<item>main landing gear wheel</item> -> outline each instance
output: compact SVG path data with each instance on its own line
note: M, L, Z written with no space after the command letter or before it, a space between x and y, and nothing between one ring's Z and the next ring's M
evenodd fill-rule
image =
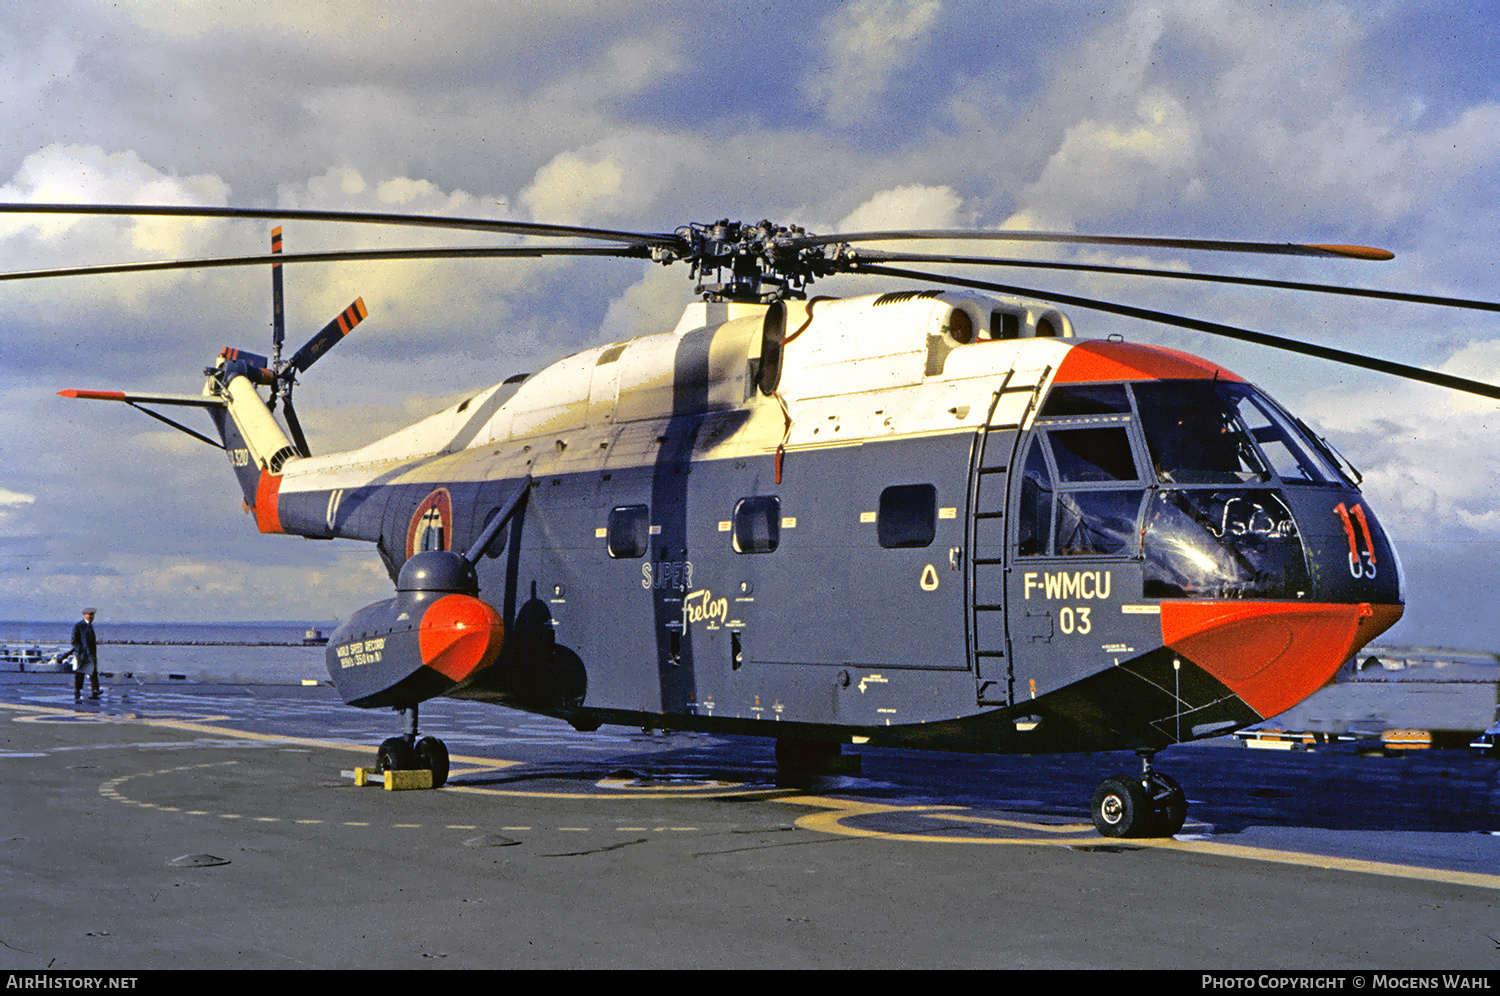
M381 772L403 770L430 770L432 774L432 786L437 789L445 784L450 772L449 754L445 744L438 738L429 736L417 739L417 707L399 710L407 722L407 733L403 736L389 738L381 743L377 756L377 770Z
M411 770L418 767L415 753L404 737L393 737L382 742L377 755L377 770L381 772L401 770Z
M1152 771L1150 752L1141 751L1143 769L1140 775L1123 774L1106 779L1095 792L1092 802L1092 815L1096 827L1102 835L1117 838L1174 836L1185 823L1187 804L1185 796L1175 778Z
M440 739L429 736L419 740L415 746L416 767L428 769L432 772L432 784L434 788L441 788L445 783L449 773L449 756L446 746Z

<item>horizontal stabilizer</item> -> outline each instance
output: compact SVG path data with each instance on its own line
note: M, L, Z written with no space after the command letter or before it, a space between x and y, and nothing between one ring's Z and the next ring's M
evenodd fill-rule
M224 408L224 401L217 397L198 395L176 394L160 394L136 392L108 391L96 391L73 389L58 391L59 396L76 399L117 401L132 404L143 403L197 407L211 409Z

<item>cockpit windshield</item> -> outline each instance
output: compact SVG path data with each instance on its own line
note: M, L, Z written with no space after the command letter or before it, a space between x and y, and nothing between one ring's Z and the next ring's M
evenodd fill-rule
M1269 481L1272 473L1284 481L1295 483L1333 483L1344 477L1306 434L1270 400L1246 383L1186 380L1139 383L1132 386L1157 479L1161 483L1192 484L1248 484Z
M1304 543L1285 485L1355 485L1331 450L1256 388L1240 381L1187 379L1056 385L1043 402L1027 446L1018 509L1017 554L1024 557L1139 557L1143 566L1144 596L1155 598L1305 598L1313 586Z

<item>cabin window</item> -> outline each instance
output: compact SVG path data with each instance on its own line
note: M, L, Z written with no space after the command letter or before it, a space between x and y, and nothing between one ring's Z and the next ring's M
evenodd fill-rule
M643 557L649 547L649 509L644 505L616 507L610 512L607 533L608 554L615 559L633 559Z
M933 542L936 530L936 489L930 484L888 486L880 495L877 517L877 530L880 546L884 548L904 548L925 547Z
M781 523L781 511L779 499L776 495L744 498L736 504L733 520L733 548L737 553L746 554L768 553L778 549Z

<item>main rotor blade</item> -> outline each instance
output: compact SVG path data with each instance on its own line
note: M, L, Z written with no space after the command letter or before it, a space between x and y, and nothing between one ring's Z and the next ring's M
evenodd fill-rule
M110 216L156 216L190 218L298 220L466 230L550 237L580 237L639 245L682 246L682 240L674 234L654 234L535 223L440 216L302 209L264 209L181 206L0 203L0 214L48 214Z
M1204 332L1316 357L1499 400L1500 386L1453 376L1408 365L1263 333L1177 315L1053 292L878 265L859 264L853 272L857 272L942 283L1046 300Z
M783 244L791 248L844 243L899 240L1014 241L1181 249L1382 260L1394 259L1394 254L1384 249L1352 245L1272 243L1128 236L1101 236L1025 231L914 230L910 231L880 231L823 236L803 236L787 239Z
M296 352L287 365L300 373L305 371L358 325L369 314L361 297L359 298L331 321Z
M489 247L417 248L378 250L356 250L208 258L192 260L172 260L98 265L0 273L0 281L5 281L127 273L305 263L387 260L483 258L517 258L555 256L600 256L630 258L650 258L650 249L644 246L622 247L595 246L551 247Z
M1500 312L1500 303L1472 299L1454 298L1375 289L1223 275L1089 264L912 253L889 253L876 250L860 250L853 259L858 262L918 262L984 266L1003 266L1165 278L1306 291L1484 311Z

